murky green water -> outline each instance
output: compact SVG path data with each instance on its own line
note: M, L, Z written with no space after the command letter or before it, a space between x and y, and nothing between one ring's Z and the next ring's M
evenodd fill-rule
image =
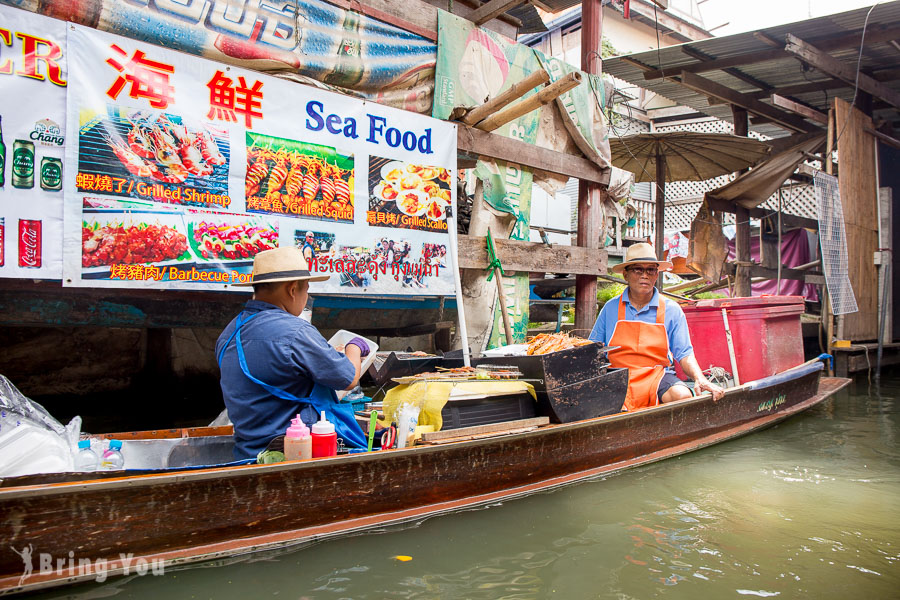
M55 592L47 597L194 598L415 598L419 599L606 598L735 598L745 596L793 598L900 598L900 377L879 388L868 390L864 380L856 389L769 430L697 452L612 476L484 509L435 518L407 528L327 542L276 557L109 582ZM399 554L413 558L406 563L394 558Z

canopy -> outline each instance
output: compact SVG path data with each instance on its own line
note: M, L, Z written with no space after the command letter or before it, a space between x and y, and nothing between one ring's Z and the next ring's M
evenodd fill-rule
M757 164L767 156L769 151L768 145L755 139L727 134L701 133L685 131L674 131L661 133L646 133L610 140L611 158L613 165L635 173L637 182L655 181L657 156L664 156L666 181L701 181L742 170Z
M747 208L753 208L764 202L775 193L792 174L798 165L806 159L807 154L812 152L824 142L825 134L816 135L805 135L795 144L766 160L750 171L741 175L731 182L715 190L706 193L705 198L725 200Z

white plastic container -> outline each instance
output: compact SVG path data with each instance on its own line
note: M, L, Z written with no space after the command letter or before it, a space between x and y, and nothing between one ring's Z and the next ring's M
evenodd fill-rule
M72 450L65 439L61 436L24 418L7 413L7 418L0 418L0 477L6 477L42 473L68 472L72 470L74 463Z
M362 359L360 370L360 375L364 374L374 362L378 348L377 344L369 339L349 331L345 330L338 330L328 341L332 347L338 348L343 346L353 338L358 337L362 339L368 344L370 351L368 356ZM347 390L336 391L338 399L342 399L348 392Z

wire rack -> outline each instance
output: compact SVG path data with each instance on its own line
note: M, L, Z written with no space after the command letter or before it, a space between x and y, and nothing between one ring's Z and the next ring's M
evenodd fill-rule
M842 207L837 177L820 172L815 175L814 183L818 207L819 239L822 252L822 263L833 314L838 315L857 312L858 307L848 274L848 254Z

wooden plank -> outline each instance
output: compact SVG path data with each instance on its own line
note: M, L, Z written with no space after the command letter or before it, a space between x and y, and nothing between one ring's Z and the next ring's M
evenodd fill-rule
M754 51L709 61L680 66L675 69L652 69L644 72L644 80L650 80L671 77L675 70L693 73L699 73L759 63L787 58L793 55L782 48L774 48L770 50ZM811 39L812 43L821 50L828 51L859 47L861 38L861 31L841 36L833 35ZM871 26L866 30L865 43L870 44L885 42L900 37L900 26L891 23L883 25Z
M603 249L592 249L575 246L548 245L537 243L494 238L494 242L498 257L501 261L505 272L523 271L528 272L548 272L599 276L607 273L607 252ZM488 263L486 237L466 236L459 236L459 267L465 269L487 269Z
M325 0L331 4L347 10L352 10L404 29L433 41L437 41L437 23L438 7L466 18L474 9L458 1L453 3L452 8L448 2L428 2L421 0L406 0L399 2L392 0ZM514 39L516 35L519 21L507 15L501 15L500 18L487 22L483 26Z
M525 2L525 0L490 0L473 11L465 17L479 26L493 19L506 12L512 8Z
M773 105L782 108L819 123L825 125L827 124L827 115L819 111L804 104L797 102L778 94L771 94L771 100Z
M786 52L791 53L822 72L842 80L854 86L858 83L859 89L885 101L895 107L900 108L900 94L882 83L863 73L857 73L855 66L835 59L819 48L791 34L787 34Z
M81 326L149 328L223 328L241 309L251 294L246 293L121 289L63 288L59 282L40 282L5 279L0 290L0 324L7 326Z
M688 40L710 39L713 35L689 23L677 18L662 10L655 10L651 1L655 4L668 0L632 0L630 6L632 11L639 14L680 35Z
M840 99L835 99L835 126L840 164L839 189L843 208L848 256L848 274L856 298L859 312L843 315L843 333L839 338L860 341L876 339L877 334L877 269L874 263L873 256L878 247L878 221L875 152L875 140L864 131L872 126L872 119Z
M496 433L504 432L515 429L545 426L549 424L549 417L543 416L499 423L495 423L454 429L423 433L422 440L427 442L474 435Z
M815 126L808 124L801 118L767 104L715 82L686 71L681 71L681 84L700 93L714 96L730 104L741 107L755 114L770 118L777 124L785 128L801 132L809 132L814 130Z
M823 274L819 272L812 273L806 270L786 268L782 266L781 275L781 279L798 280L813 284L820 285L825 283L825 279ZM761 278L773 280L777 280L778 274L777 269L769 268L756 264L748 267L752 279ZM727 274L733 275L737 266L733 263L727 263L725 270Z
M764 91L774 89L771 85L747 74L734 67L723 69L723 71L736 78ZM685 45L681 47L682 52L698 60L705 61L714 60L715 57L696 49L689 45Z
M585 158L548 149L524 142L459 124L458 129L458 149L461 154L479 156L512 162L521 165L581 179L606 186L609 182L610 170L602 168Z

